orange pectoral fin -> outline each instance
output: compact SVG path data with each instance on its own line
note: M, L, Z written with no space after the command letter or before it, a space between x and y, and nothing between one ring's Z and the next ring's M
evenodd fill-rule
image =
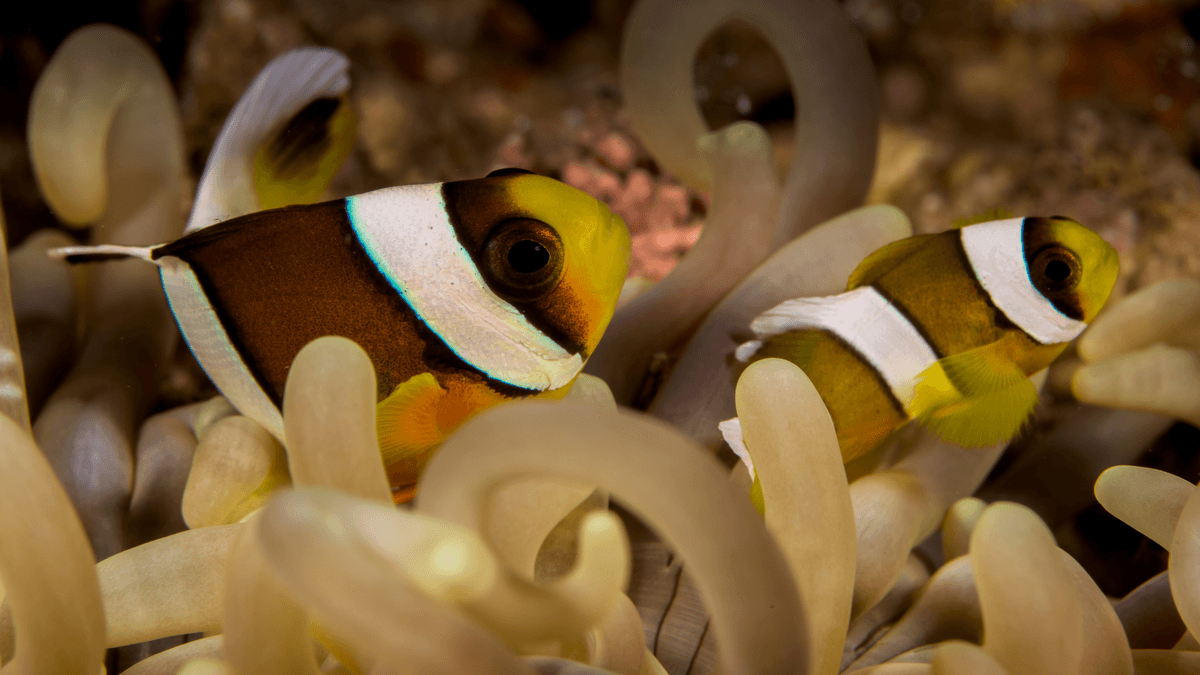
M377 404L376 415L377 435L381 452L391 486L395 503L403 503L412 499L417 480L432 450L444 440L447 434L438 424L438 409L448 393L431 373L422 373L402 383L386 398Z

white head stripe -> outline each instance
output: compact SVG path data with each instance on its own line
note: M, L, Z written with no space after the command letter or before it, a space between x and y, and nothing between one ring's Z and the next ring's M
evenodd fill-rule
M446 212L440 183L387 188L347 198L347 213L360 243L382 273L424 323L436 333L460 358L493 378L517 387L541 391L559 388L569 383L582 368L582 357L567 351L528 322L518 310L491 291L456 236Z
M285 441L281 413L253 376L230 339L190 266L180 259L168 256L159 260L161 277L165 293L180 330L197 360L220 391L241 414L255 421L281 442Z
M760 340L794 330L824 330L832 333L847 343L880 374L898 400L906 406L911 400L916 377L938 360L934 351L907 318L871 286L864 286L836 296L788 300L763 313L752 322L750 328Z
M991 298L993 303L1015 324L1040 344L1065 343L1077 337L1086 328L1086 324L1063 314L1032 284L1024 251L1023 236L1023 218L1013 218L968 226L961 229L961 240L968 259L979 282Z

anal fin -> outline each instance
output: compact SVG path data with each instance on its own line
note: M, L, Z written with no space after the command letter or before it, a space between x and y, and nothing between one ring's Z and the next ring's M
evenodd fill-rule
M908 408L916 420L945 440L968 447L982 447L1010 440L1026 423L1039 400L1037 389L1017 364L999 353L994 344L981 347L941 359L918 377Z

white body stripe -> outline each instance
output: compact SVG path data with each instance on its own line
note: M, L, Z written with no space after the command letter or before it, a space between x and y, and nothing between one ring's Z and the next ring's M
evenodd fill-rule
M518 310L490 290L470 256L457 239L445 209L440 184L395 186L347 198L347 211L360 243L387 279L415 312L460 358L491 377L517 387L542 391L559 388L569 383L583 367L581 355L569 353L526 320Z
M214 384L239 412L258 423L282 443L285 439L281 413L257 382L231 341L189 265L178 258L167 256L157 260L166 296L179 327L194 355Z
M1087 325L1063 314L1033 285L1025 258L1023 239L1023 218L1013 218L968 226L961 229L961 240L968 259L979 282L991 298L993 303L1015 324L1041 345L1067 342L1079 336Z
M800 330L824 330L832 333L847 343L880 374L898 401L907 407L911 401L917 376L937 362L937 355L908 319L871 286L865 286L834 296L788 300L763 313L752 322L750 327L760 341L786 332ZM739 349L735 357L746 362L757 348L752 351Z

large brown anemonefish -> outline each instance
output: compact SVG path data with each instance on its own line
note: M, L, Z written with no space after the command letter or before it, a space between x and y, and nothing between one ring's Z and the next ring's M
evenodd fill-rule
M380 447L397 502L409 500L426 459L448 434L474 414L500 402L523 397L557 398L565 395L611 319L630 259L630 235L623 221L599 201L554 179L508 168L481 179L387 188L329 202L255 212L196 230L171 243L148 247L98 246L60 249L58 253L74 263L133 256L156 264L178 325L201 366L236 409L284 441L281 402L290 363L302 347L315 338L335 334L356 341L367 353L378 372L377 430Z

